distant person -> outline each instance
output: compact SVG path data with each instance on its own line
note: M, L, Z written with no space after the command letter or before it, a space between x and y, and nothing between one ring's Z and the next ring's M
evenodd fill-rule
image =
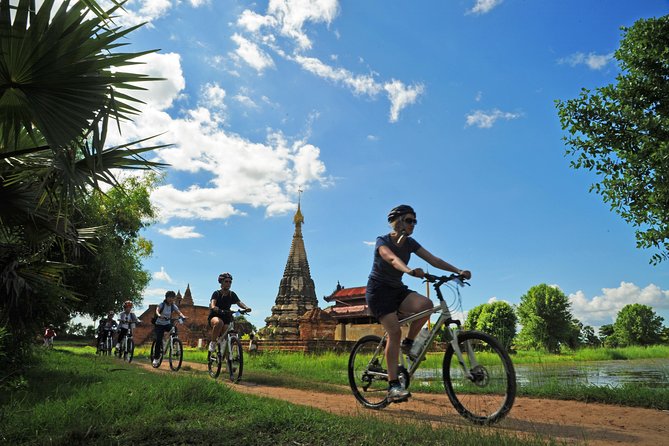
M216 349L216 342L219 336L225 331L232 320L231 307L234 304L241 308L251 312L250 308L240 300L236 293L230 289L233 278L230 273L225 272L218 275L218 281L220 285L220 289L213 292L210 301L210 313L208 317L209 326L212 327L212 337L209 346L209 351L213 353Z
M111 309L107 314L106 318L101 319L100 323L98 327L98 335L99 343L102 343L102 345L106 345L106 339L110 336L113 340L113 333L116 329L118 325L114 317L115 312Z
M398 379L398 363L400 347L401 329L398 316L406 317L433 308L430 299L410 289L401 282L403 273L422 279L426 273L420 268L411 269L407 265L413 252L436 268L455 273L469 279L472 274L468 271L459 269L430 253L411 237L417 223L416 214L412 207L400 204L389 212L387 219L391 227L391 233L377 237L374 251L373 264L366 288L366 300L369 308L388 333L388 339L385 352L389 383L388 400L392 402L406 401L410 397L410 393L402 387ZM409 354L415 337L430 316L411 322L407 336L401 343L402 353Z
M127 334L129 329L134 329L138 323L138 319L134 312L132 312L133 307L133 303L128 300L123 303L123 313L122 311L118 318L119 324L119 331L117 339L116 347L117 351L120 347L120 343Z
M248 352L253 353L257 352L258 348L257 340L255 339L255 335L252 333L250 333L249 338Z
M49 348L53 347L53 343L54 339L57 335L52 325L47 325L49 326L45 327L45 331L43 337L44 342L44 346Z
M172 290L166 292L164 301L157 306L155 311L156 319L154 332L156 341L155 355L153 359L153 366L158 368L159 362L159 358L162 353L162 347L164 334L172 329L172 319L174 314L176 314L181 318L185 319L187 318L174 303L177 294Z

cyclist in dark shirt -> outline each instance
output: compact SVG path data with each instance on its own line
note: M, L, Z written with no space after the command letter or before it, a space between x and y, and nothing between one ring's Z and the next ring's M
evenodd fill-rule
M210 313L208 318L209 326L212 327L212 337L209 346L209 351L215 351L216 345L216 341L220 335L227 329L228 324L232 321L231 307L234 303L239 307L249 312L252 310L248 306L241 301L235 292L231 290L232 275L226 272L221 274L217 277L220 284L220 289L213 292L210 302Z
M469 271L459 269L430 253L411 237L417 223L415 210L407 205L401 205L392 209L388 215L388 221L392 229L390 233L377 238L374 253L373 265L366 289L366 299L369 309L389 334L385 352L389 384L388 400L392 402L406 401L410 394L399 382L397 373L400 348L407 355L410 351L415 337L430 316L412 322L406 337L400 345L401 331L398 314L404 317L432 308L433 304L428 298L410 289L401 282L404 273L423 279L425 272L420 268L411 269L407 265L413 252L434 267L459 274L468 279L472 276Z

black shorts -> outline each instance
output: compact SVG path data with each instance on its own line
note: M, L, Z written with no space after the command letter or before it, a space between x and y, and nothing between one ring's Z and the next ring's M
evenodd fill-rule
M228 324L233 321L232 312L228 311L210 311L210 313L208 317L208 324L210 328L211 326L211 319L215 317L217 317L222 320L224 324Z
M366 300L371 314L378 319L387 314L397 312L401 304L408 295L414 292L405 285L398 287L392 287L372 279L369 279L366 290Z

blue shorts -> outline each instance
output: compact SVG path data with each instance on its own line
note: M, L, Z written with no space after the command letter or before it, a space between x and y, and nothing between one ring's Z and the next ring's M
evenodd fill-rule
M408 295L414 292L405 285L398 287L394 287L384 284L372 279L367 282L366 293L366 301L371 314L378 319L387 314L393 313L398 311L401 304Z

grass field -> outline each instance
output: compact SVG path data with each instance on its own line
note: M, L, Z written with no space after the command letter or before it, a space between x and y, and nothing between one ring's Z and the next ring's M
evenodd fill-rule
M80 349L76 352L55 349L41 352L37 361L24 375L22 383L10 391L0 392L0 443L28 445L117 445L127 444L194 445L218 444L235 445L402 445L454 444L463 445L544 445L547 441L536 438L524 439L510 438L495 430L467 429L436 429L425 423L383 421L369 417L340 417L321 411L280 401L237 393L200 373L154 373L133 365L124 364L113 357L98 357Z

